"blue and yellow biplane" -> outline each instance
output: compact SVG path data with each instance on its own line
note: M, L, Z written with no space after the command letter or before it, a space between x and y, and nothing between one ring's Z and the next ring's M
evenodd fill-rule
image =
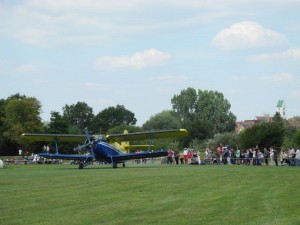
M99 135L90 135L88 129L85 129L85 135L54 134L38 134L26 133L22 134L23 137L31 141L45 141L49 142L54 141L56 148L56 152L53 154L46 152L39 153L38 155L45 158L75 160L79 162L79 169L82 169L93 162L95 160L100 162L104 162L112 164L113 168L117 168L117 163L122 163L124 168L126 160L136 159L151 158L167 156L168 152L165 150L161 150L155 151L151 150L152 144L146 145L130 145L128 141L144 140L149 139L152 143L154 139L165 138L175 138L188 136L188 132L184 129L180 129L156 131L131 133L125 132L123 134ZM58 151L58 141L80 143L85 143L74 148L75 151L86 150L87 154L82 155L80 154L60 154ZM137 153L128 153L129 148L145 148L145 147L149 148L146 151Z

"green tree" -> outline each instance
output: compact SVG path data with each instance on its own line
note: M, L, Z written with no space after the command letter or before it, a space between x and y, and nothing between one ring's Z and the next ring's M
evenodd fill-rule
M5 136L3 136L4 130L5 132L5 127L4 123L5 119L5 105L6 101L4 99L0 99L0 146L1 146L0 148L4 145L6 140Z
M206 91L198 90L198 94L195 89L189 87L188 89L181 91L180 95L175 95L171 100L173 110L180 116L182 122L189 121L201 121L202 124L204 120L208 124L214 134L216 133L229 132L234 131L235 127L236 117L230 110L231 106L228 100L224 98L223 94L219 92L215 91ZM211 128L210 126L214 126Z
M172 99L171 100L173 110L179 115L182 121L193 116L194 113L196 113L196 105L198 97L197 94L196 90L190 87L185 90L182 90L179 95L174 95Z
M204 120L199 118L200 117L194 117L196 118L185 119L184 124L183 122L183 127L189 131L189 136L184 139L183 140L183 145L184 147L188 147L190 142L194 139L203 140L205 139L212 138L214 134L213 133L213 124L209 121Z
M283 127L283 126L287 125L284 120L281 116L280 113L276 112L273 117L272 120L273 122L278 124L279 125Z
M54 111L53 112L52 110L50 119L49 128L47 129L47 133L60 134L64 134L68 133L69 129L68 122L67 118L59 114L61 113Z
M249 128L244 130L240 133L240 139L241 147L245 149L249 148L254 147L257 145L262 148L265 147L269 148L270 146L281 147L282 145L284 140L285 130L281 125L275 122L266 122L268 123L263 123Z
M176 129L181 128L181 123L180 119L177 114L172 111L168 110L165 110L153 116L151 116L151 118L143 124L143 130L147 131L154 130L161 130Z
M203 120L210 121L214 125L213 130L214 134L215 133L229 132L234 131L236 124L236 117L230 110L231 106L228 100L223 97L225 96L221 93L216 91L206 91L198 90L198 98L197 102L196 107L197 116Z
M69 123L66 117L62 116L59 112L53 111L51 113L50 121L46 130L47 133L58 134L82 134L82 130L77 127L78 126L73 125L69 125ZM61 140L58 144L60 154L61 153L70 153L70 154L74 153L74 143L66 142L61 142ZM49 142L51 143L44 142L46 143L40 143L40 150L44 144L45 145L51 146L52 152L56 151L56 147L54 142Z
M294 134L293 139L293 145L299 147L300 147L300 130L299 130Z
M135 125L137 120L136 119L134 113L128 110L122 105L118 105L115 107L109 107L103 110L96 115L93 120L93 131L96 132L105 133L110 129L123 124L130 126L131 126Z
M26 98L26 96L25 95L21 95L18 93L13 95L12 95L6 99L1 99L0 102L0 155L9 155L14 154L12 153L17 151L18 145L17 143L12 141L6 136L4 134L7 130L5 119L5 108L8 101L15 98L16 99L21 99L19 100Z
M17 148L16 144L12 143L4 134L5 130L6 132L5 119L5 109L6 101L5 99L1 99L0 102L0 156L6 155L10 155L9 154L12 150Z
M2 134L6 137L12 142L16 143L20 146L23 146L29 142L26 139L22 138L21 134L27 132L41 132L42 128L41 117L40 119L41 106L40 102L36 98L32 97L25 97L23 98L8 98L8 99L5 105L4 115L3 120L5 127L5 132Z
M118 126L112 128L107 131L107 134L120 134L124 133L125 129L126 130L130 133L140 132L143 130L140 127L136 126L132 126L124 124L122 124Z
M63 107L63 115L67 120L69 124L69 126L75 126L82 130L86 127L90 127L92 125L92 121L94 116L93 111L94 110L90 107L84 102L78 102L75 104L69 105L65 105L65 107Z
M213 149L214 150L216 150L217 147L221 145L219 144L222 143L225 147L225 145L229 145L233 148L235 149L240 146L240 138L238 134L233 132L225 132L223 133L215 134L213 138L211 139L206 140L202 143L202 147L204 148L209 147Z

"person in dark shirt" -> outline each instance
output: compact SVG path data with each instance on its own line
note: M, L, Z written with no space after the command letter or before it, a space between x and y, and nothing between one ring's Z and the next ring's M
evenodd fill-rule
M177 148L175 148L174 153L174 158L177 165L179 164L179 152Z
M278 153L276 148L273 148L274 152L274 161L276 166L278 166L278 158L277 160L278 156Z

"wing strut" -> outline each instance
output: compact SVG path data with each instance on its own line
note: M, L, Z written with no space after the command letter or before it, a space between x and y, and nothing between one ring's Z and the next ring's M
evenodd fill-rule
M56 154L58 154L58 146L57 141L58 141L56 136L54 139L56 151Z
M146 152L150 152L151 148L151 146L154 142L154 137L155 139L154 135L151 135L150 137L150 141L148 142L150 142L148 147L148 151Z

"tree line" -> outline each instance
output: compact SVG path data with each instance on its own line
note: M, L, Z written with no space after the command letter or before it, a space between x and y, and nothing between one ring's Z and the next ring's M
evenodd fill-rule
M255 126L246 130L240 134L235 134L236 117L230 110L231 106L229 101L220 92L208 90L197 90L190 87L173 96L171 100L172 110L165 110L152 116L141 126L136 126L137 120L134 113L128 110L122 105L111 106L95 114L92 107L84 102L79 102L62 107L62 112L52 111L50 117L49 121L42 121L41 116L41 103L37 98L25 96L18 93L10 96L6 99L0 99L0 155L16 155L19 149L24 149L31 152L39 152L41 143L30 143L20 135L23 133L37 133L82 134L85 127L88 127L91 132L95 134L105 134L122 133L125 129L132 132L185 128L191 133L187 138L175 140L160 140L155 142L156 148L158 149L190 147L195 148L213 147L219 144L218 142L225 143L246 148L258 145L265 145L261 147L289 145L290 144L300 144L300 132L295 128L288 126L278 113L274 115L274 119L270 122ZM63 151L70 152L73 146L68 143L62 143L62 147Z

